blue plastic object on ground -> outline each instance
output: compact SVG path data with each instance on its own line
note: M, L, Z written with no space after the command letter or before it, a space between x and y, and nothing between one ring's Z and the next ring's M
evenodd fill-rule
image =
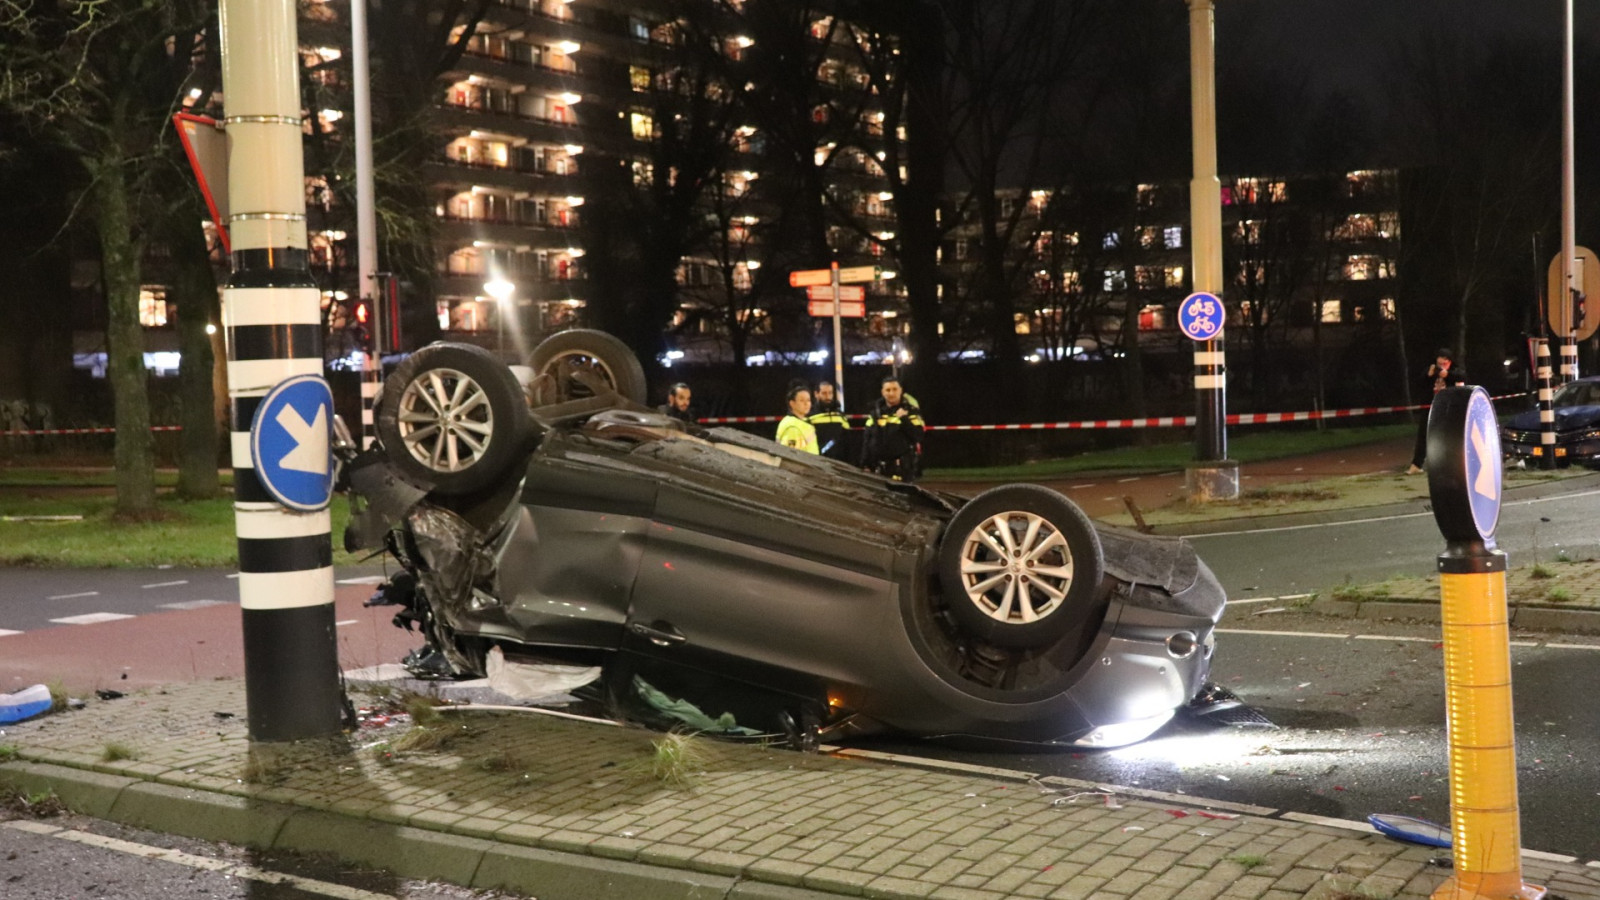
M1370 814L1367 819L1381 834L1398 839L1427 846L1447 848L1452 847L1452 835L1449 828L1430 821L1412 817L1390 814Z
M16 722L38 715L49 710L52 705L52 699L48 687L42 684L37 684L23 690L10 694L0 694L0 724Z

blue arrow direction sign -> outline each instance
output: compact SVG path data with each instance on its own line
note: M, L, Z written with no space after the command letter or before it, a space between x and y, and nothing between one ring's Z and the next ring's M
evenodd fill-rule
M1196 292L1185 298L1178 307L1178 324L1183 334L1196 341L1210 340L1218 336L1222 329L1225 321L1225 310L1221 300L1215 295L1204 292Z
M318 511L330 504L335 471L331 449L333 402L330 386L321 375L300 375L282 381L268 393L258 407L251 426L250 439L252 459L258 478L271 496L284 506L300 511Z
M1490 540L1496 531L1501 502L1502 462L1498 424L1491 401L1487 393L1480 388L1474 390L1468 405L1465 420L1465 472L1468 497L1475 527L1485 541Z

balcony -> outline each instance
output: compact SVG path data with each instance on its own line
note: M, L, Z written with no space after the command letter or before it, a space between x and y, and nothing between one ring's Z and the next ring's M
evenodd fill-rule
M472 245L475 240L506 245L527 246L537 249L560 249L575 245L575 229L545 222L527 222L505 219L464 218L446 215L439 217L438 243L447 247L463 247Z
M516 285L516 298L520 301L543 301L573 299L588 300L591 293L588 280L581 277L564 279L534 272L525 274L513 271L504 273L504 277ZM443 297L470 297L483 296L486 276L480 273L457 273L441 273L435 285L437 295Z
M561 122L541 117L530 116L510 111L498 111L451 103L441 103L434 107L440 126L447 130L455 128L465 131L476 129L490 130L534 141L561 144L582 142L582 130L576 122Z
M428 183L438 186L465 189L475 186L480 186L544 196L565 196L580 193L575 175L563 175L538 169L532 166L502 166L486 162L452 159L445 157L425 162L424 177Z

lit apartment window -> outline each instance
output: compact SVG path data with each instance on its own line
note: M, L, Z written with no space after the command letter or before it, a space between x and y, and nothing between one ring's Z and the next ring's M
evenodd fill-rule
M1152 184L1139 184L1136 189L1137 203L1140 208L1149 208L1154 206L1157 202L1159 198L1159 186Z
M139 314L140 324L145 327L162 327L167 325L169 312L164 289L158 288L142 288L140 292L139 307Z
M640 66L629 66L630 85L635 92L648 92L651 87L651 73L648 68Z
M1103 249L1118 249L1121 245L1121 238L1119 233L1115 231L1105 232L1103 237L1102 244Z
M1106 269L1103 273L1103 291L1121 291L1126 289L1127 285L1126 269Z
M1135 285L1142 290L1156 289L1165 285L1165 271L1163 267L1153 266L1136 266L1135 271Z
M1064 292L1073 293L1077 292L1081 290L1081 277L1079 272L1075 270L1067 270L1062 273L1061 278L1061 287Z
M1342 303L1339 299L1321 301L1320 310L1320 322L1336 324L1342 322Z
M1389 261L1375 254L1356 254L1348 257L1342 269L1343 277L1347 280L1368 280L1392 277L1391 265Z
M1163 243L1165 248L1170 249L1177 249L1183 247L1183 230L1182 226L1175 225L1166 227L1163 231Z
M630 114L630 124L633 137L638 140L650 140L654 131L653 119L650 115L638 112Z
M1396 302L1394 298L1390 297L1386 297L1379 300L1379 309L1382 319L1393 322L1396 318Z
M1183 266L1170 266L1164 269L1164 287L1175 288L1182 287L1184 283L1185 271Z
M1154 226L1143 226L1138 229L1138 239L1140 248L1151 249L1155 248L1159 245L1160 235L1160 230Z

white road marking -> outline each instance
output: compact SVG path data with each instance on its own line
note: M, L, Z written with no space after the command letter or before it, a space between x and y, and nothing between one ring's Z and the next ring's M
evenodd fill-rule
M187 584L188 580L179 580L175 581L165 582L142 585L142 589L149 589L166 587L179 586Z
M336 622L336 627L341 627L351 625L359 624L359 620L341 620Z
M12 630L0 629L0 637L10 636L24 633L25 632Z
M1096 483L1086 483L1084 484L1074 485L1069 489L1073 490L1077 490L1090 488L1096 486Z
M50 600L54 600L69 599L96 596L100 593L97 591L87 591L85 592L50 596L45 599Z
M1287 602L1310 598L1313 594L1305 593L1272 597L1248 598L1230 598L1225 601L1227 605L1238 605L1273 602Z
M1401 636L1378 635L1368 634L1351 635L1353 639L1360 640L1379 640L1403 642L1415 642L1438 643L1441 638L1435 637Z
M131 615L106 612L100 612L49 620L54 623L72 625L88 625L126 619L135 617Z
M1336 522L1312 523L1307 524L1191 535L1184 537L1190 541L1211 538L1290 531L1401 520L1406 518L1431 517L1433 513L1426 511L1388 516L1381 516ZM1600 494L1600 490L1592 490L1569 494L1561 494L1502 503L1502 509L1507 506L1530 505L1561 500L1577 499Z
M1229 629L1217 628L1215 632L1226 634L1261 635L1291 637L1318 637L1344 640L1354 636L1347 633L1334 633L1260 630L1252 629Z
M233 573L225 576L226 578L231 579L237 579L240 577L240 573Z
M1557 649L1592 650L1590 651L1600 650L1600 645L1583 645L1559 643L1548 643L1544 647Z
M387 580L385 576L378 575L374 575L335 580L336 584L347 585L378 584L385 582Z
M253 866L108 837L87 832L61 828L34 820L19 820L0 823L6 827L40 836L69 841L110 851L232 876L258 882L288 886L303 891L346 900L395 900L393 895L377 893L334 883L268 870Z
M1138 475L1133 477L1123 478L1117 480L1117 483L1127 483L1137 481L1141 479Z
M216 600L212 599L202 599L198 600L159 604L159 608L178 610L190 610L219 605L228 605L227 601Z

